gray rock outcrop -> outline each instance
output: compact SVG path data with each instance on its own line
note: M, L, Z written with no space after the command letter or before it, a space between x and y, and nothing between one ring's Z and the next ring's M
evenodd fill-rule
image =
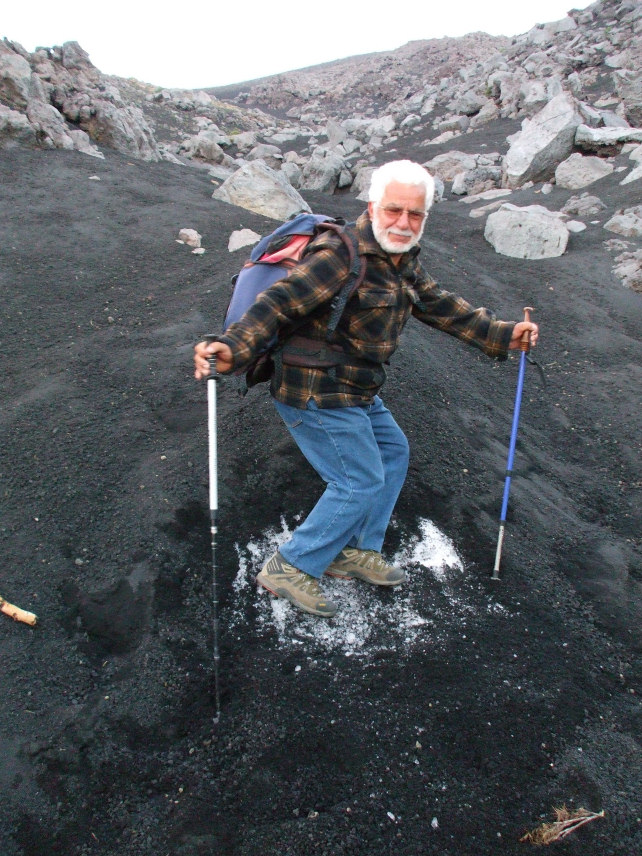
M40 49L31 55L19 46L5 39L0 45L0 100L5 106L23 113L34 133L33 140L43 146L77 150L100 157L101 153L95 144L102 144L147 160L158 160L161 156L151 131L139 107L125 103L115 85L106 85L103 77L91 63L85 51L75 42L65 43L62 47L49 50ZM15 119L11 126L16 127Z

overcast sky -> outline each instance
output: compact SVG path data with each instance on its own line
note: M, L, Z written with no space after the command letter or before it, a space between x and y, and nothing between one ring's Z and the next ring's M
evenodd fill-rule
M19 43L31 53L37 46L49 47L76 40L88 53L93 64L103 73L126 77L169 88L195 88L224 85L364 53L392 50L412 40L457 36L476 31L512 36L528 31L533 25L562 19L570 8L584 8L591 3L565 0L457 0L432 4L429 0L408 0L397 8L394 3L374 0L370 2L296 3L247 0L226 3L224 9L217 3L156 3L119 0L99 4L78 0L17 0L5 4L0 19L1 35ZM287 24L288 10L296 21Z

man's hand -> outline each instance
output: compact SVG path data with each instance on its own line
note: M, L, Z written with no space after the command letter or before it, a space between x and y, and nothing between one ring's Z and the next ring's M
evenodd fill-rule
M194 351L195 377L198 380L206 378L210 373L209 357L216 354L216 368L217 372L225 373L231 371L233 364L233 358L231 350L228 345L220 342L210 342L202 341L195 345Z
M528 332L530 336L530 346L533 347L537 344L538 336L538 325L529 321L523 321L515 324L509 347L509 349L518 349L520 346L521 340L525 332Z

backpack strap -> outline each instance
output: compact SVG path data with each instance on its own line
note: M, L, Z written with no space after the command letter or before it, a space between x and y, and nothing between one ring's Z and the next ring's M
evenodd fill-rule
M327 369L330 376L336 376L336 366L343 364L365 364L369 361L347 355L340 346L332 344L331 340L349 300L364 280L366 271L366 258L358 254L358 239L354 233L345 229L343 225L325 221L316 228L320 231L325 230L332 231L339 236L348 250L349 260L349 268L348 275L340 290L332 299L330 315L324 340L314 339L294 333L273 353L275 368L275 386L281 386L282 364Z
M349 271L347 280L331 303L331 312L326 333L326 341L330 338L336 329L349 299L363 281L365 277L366 265L366 257L360 257L358 251L358 241L356 235L351 231L346 230L344 226L329 222L319 224L318 229L332 231L341 238L348 251L349 259Z

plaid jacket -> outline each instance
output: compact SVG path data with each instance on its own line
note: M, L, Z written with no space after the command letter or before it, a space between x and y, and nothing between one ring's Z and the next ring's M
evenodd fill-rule
M368 214L364 212L355 224L360 254L367 258L365 279L347 305L333 339L349 355L356 357L355 365L340 365L330 372L324 369L283 365L279 386L273 381L271 393L279 401L303 410L311 397L321 409L369 404L386 379L384 365L396 350L401 333L411 314L421 321L478 347L491 358L505 359L515 323L498 321L486 308L474 308L460 297L439 289L427 275L418 259L419 247L403 255L398 268L375 240ZM289 276L265 290L240 320L229 327L219 339L230 347L233 355L233 372L243 372L277 336L282 339L295 328L298 334L321 340L325 338L331 301L348 277L348 256L346 248L336 235L325 233L310 243L302 260Z

